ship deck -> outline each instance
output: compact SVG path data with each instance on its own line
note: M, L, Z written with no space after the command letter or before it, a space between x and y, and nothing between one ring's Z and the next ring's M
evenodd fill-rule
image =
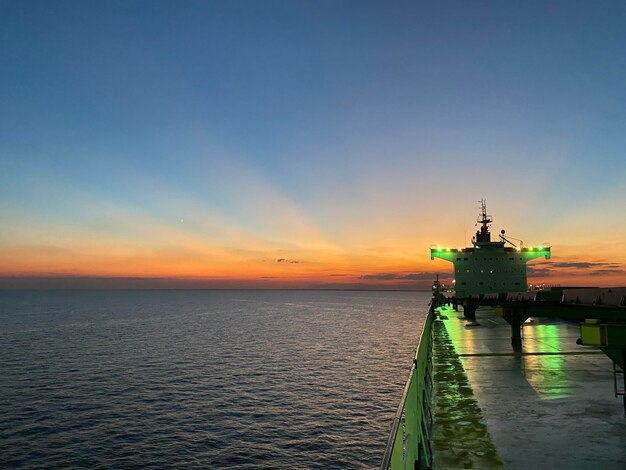
M527 321L523 328L523 344L521 353L515 353L511 346L511 328L489 308L480 308L476 314L479 326L467 326L464 317L450 307L438 308L442 321L434 331L434 433L433 438L434 468L581 469L601 468L605 470L626 468L626 423L622 398L615 398L612 361L597 349L575 344L580 332L578 324L564 321L538 318Z

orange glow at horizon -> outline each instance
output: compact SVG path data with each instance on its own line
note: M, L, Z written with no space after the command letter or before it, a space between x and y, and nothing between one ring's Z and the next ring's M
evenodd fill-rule
M140 174L127 175L126 185L134 191L130 202L113 202L110 197L94 194L87 188L56 178L44 178L36 183L47 188L47 195L56 207L69 208L53 215L35 216L5 207L5 218L11 221L0 233L0 277L47 277L64 276L87 277L154 278L239 282L247 285L342 286L374 286L428 288L438 272L444 280L452 278L452 264L430 260L429 248L433 243L451 247L468 246L474 230L475 204L457 207L448 201L464 199L455 194L435 205L412 194L403 199L395 188L368 186L350 195L337 188L334 193L322 193L314 203L299 203L256 174L232 163L237 169L227 169L233 175L228 183L242 189L230 194L230 205L224 207L190 196L186 190ZM591 217L611 219L615 208L600 201L582 208L572 216L553 224L544 214L530 211L536 202L531 200L524 206L516 201L512 203L520 220L516 220L503 202L488 211L494 214L493 235L503 226L515 237L524 231L527 246L550 241L553 247L553 259L529 262L529 283L554 285L626 285L626 256L612 248L626 238L626 226L616 224L608 235L599 236L587 222ZM406 186L415 183L402 175L397 178ZM208 185L199 171L199 184ZM613 195L620 196L622 189L618 188Z
M359 252L346 252L334 249L269 249L245 250L194 244L188 239L180 244L146 246L95 238L91 242L74 240L66 244L45 245L13 244L0 246L0 277L53 277L57 276L143 278L168 278L181 280L238 282L262 286L307 286L378 285L392 287L428 288L437 272L444 279L453 279L452 264L439 260L431 261L427 249L422 253L380 247ZM570 256L559 256L557 247L551 260L537 260L530 262L528 279L530 284L607 286L626 285L626 277L618 262L604 262L601 257L583 259Z

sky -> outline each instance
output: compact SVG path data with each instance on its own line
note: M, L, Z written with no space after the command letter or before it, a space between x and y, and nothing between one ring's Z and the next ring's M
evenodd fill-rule
M626 286L626 21L624 1L427 2L365 1L0 1L0 287L385 288L426 289L437 272L449 279L452 265L430 259L429 246L468 246L475 228L479 199L486 198L494 235L502 229L529 245L551 242L553 259L532 261L528 281L553 285Z

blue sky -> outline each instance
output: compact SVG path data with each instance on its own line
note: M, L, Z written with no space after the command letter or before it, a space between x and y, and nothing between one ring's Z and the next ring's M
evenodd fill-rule
M101 246L113 249L155 247L138 264L192 244L210 268L175 269L177 256L165 257L163 275L215 276L232 261L240 272L283 253L311 261L307 276L319 277L337 270L403 270L427 261L425 244L447 238L454 244L472 227L478 198L487 197L495 217L521 237L557 237L565 246L565 255L575 257L587 239L598 245L622 240L626 233L623 216L626 134L626 5L622 2L245 2L21 2L0 1L0 215L9 229L0 234L1 257L20 250L65 250L64 262L44 256L26 266L9 257L5 274L80 274L86 259L97 258L96 275L159 275L157 263L136 272L121 269L124 255L108 266ZM228 261L232 249L249 257Z

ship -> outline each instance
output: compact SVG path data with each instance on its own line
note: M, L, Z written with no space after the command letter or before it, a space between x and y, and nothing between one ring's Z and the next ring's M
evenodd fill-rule
M433 284L433 295L399 405L392 422L380 470L478 468L492 469L561 468L626 469L626 287L602 288L528 288L527 263L536 259L552 259L552 245L546 242L528 245L501 230L496 241L491 239L492 218L483 199L479 201L478 229L469 247L454 248L435 245L430 247L431 260L440 259L453 263L453 286L446 286L437 278Z
M499 241L492 241L490 228L493 218L487 214L486 202L483 198L480 202L480 213L477 220L480 227L473 238L471 247L463 248L443 248L439 246L431 246L431 260L437 258L451 262L454 266L454 286L457 297L485 296L485 294L506 293L516 291L526 291L527 281L527 262L542 257L546 259L551 259L551 245L546 242L533 246L524 247L522 239L516 244L505 236L505 230L501 230ZM511 245L505 246L507 242Z

